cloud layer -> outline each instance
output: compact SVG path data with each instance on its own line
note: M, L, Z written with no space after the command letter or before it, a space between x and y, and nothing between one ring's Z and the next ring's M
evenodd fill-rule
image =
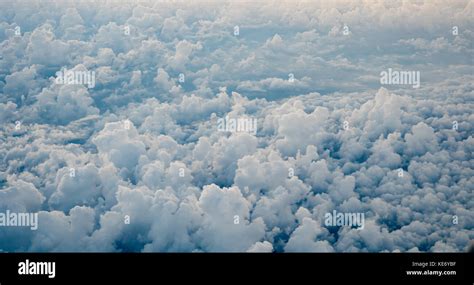
M39 229L33 232L28 228L0 227L0 251L159 251L320 252L467 251L474 238L474 87L474 40L473 1L384 1L238 2L136 2L0 1L0 211L39 212ZM421 85L380 85L380 73L389 69L421 72ZM364 229L325 226L324 214L334 212L365 214ZM256 133L217 131L217 119L254 117L259 125ZM56 72L67 69L78 73L94 71L95 87L84 84L56 84Z

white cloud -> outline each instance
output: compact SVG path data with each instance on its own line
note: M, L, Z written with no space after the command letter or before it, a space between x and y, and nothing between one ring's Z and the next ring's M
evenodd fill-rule
M293 251L331 252L336 251L466 251L474 235L472 154L474 149L472 87L472 0L453 3L406 1L363 3L358 1L270 2L212 4L204 10L201 3L170 3L155 5L128 3L119 4L79 2L67 6L58 2L54 9L38 3L15 2L11 9L0 9L0 146L0 208L21 211L39 211L40 226L37 232L0 228L0 251L213 251L268 252ZM367 218L364 229L326 228L322 220L326 211L363 212ZM380 71L388 69L421 71L421 83L419 88L379 84ZM258 121L257 134L219 132L215 120L227 116L250 116ZM55 72L66 69L96 71L96 86L55 84ZM456 19L459 35L452 35L452 19ZM239 35L233 35L234 25L239 25ZM16 24L22 29L20 35L15 35ZM70 176L70 167L75 167L75 177ZM186 75L183 83L179 81L179 73ZM349 28L349 35L344 35L344 24Z

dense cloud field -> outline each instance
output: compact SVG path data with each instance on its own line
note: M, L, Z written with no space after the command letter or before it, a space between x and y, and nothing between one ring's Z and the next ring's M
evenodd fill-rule
M0 226L0 251L310 251L315 252L468 251L474 237L474 66L474 1L308 1L196 2L70 1L0 1L0 213L38 213L38 228ZM363 225L327 224L328 213L363 214ZM382 82L382 72L413 71L410 83ZM232 119L255 123L256 130L232 128Z

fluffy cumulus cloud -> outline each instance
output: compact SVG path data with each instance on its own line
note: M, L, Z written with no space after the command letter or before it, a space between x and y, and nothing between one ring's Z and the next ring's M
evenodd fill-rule
M474 39L473 0L452 1L287 1L198 1L191 3L179 1L102 2L78 1L0 1L0 212L38 213L38 228L0 226L0 251L227 252L331 252L468 251L474 239L474 90L473 43ZM333 223L338 213L352 220ZM381 81L383 72L391 73L390 81Z

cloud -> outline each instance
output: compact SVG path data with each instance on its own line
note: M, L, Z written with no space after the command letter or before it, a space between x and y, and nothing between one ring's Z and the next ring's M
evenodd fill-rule
M138 163L141 154L145 154L145 146L139 139L139 135L134 125L129 121L119 122L107 123L104 127L104 129L93 138L93 142L97 147L100 156L102 159L112 162L117 168L127 171L123 174L131 174Z
M175 84L170 78L168 74L163 68L159 68L157 72L157 74L154 80L160 88L165 90L168 91L173 87L175 86Z
M292 252L294 251L299 252L333 252L334 250L330 243L325 240L317 240L327 234L327 230L321 227L318 223L314 221L309 218L304 217L302 223L292 234L288 242L285 247L285 251Z
M437 139L435 134L432 128L424 123L425 122L421 122L416 125L412 127L412 133L405 136L406 146L406 152L410 155L422 155L429 151L436 152L438 148Z
M34 66L26 67L21 70L8 75L7 75L5 79L6 83L2 90L6 93L6 97L12 100L11 102L20 103L28 97L30 92L33 94L34 92L38 92L41 86L42 80L35 80L38 75Z
M175 54L168 59L168 63L170 67L176 70L180 70L180 71L185 69L185 65L188 63L190 55L194 52L193 51L202 49L202 45L199 43L193 44L193 43L186 40L182 40L177 43L175 47Z
M61 169L58 173L56 180L57 187L55 192L51 196L48 201L50 205L53 209L59 208L65 212L77 205L81 206L86 205L93 205L95 204L100 193L100 180L97 168L91 165L85 165L87 166L70 169L72 168Z
M249 220L250 212L250 204L242 195L240 191L237 187L227 188L220 188L215 185L209 185L204 188L199 201L199 206L203 209L204 215L204 220L202 226L197 233L205 250L212 251L244 251L249 249L257 242L263 239L265 231L265 224L261 218L257 218L253 220Z
M0 11L0 209L39 213L39 230L0 227L0 251L219 252L390 252L467 251L474 236L473 192L474 188L473 151L473 39L472 1L463 0L453 3L406 1L363 3L351 1L223 3L124 3L120 5L81 2L65 5L18 1ZM420 87L380 84L380 72L390 69L421 72ZM219 131L216 120L227 117L257 119L257 133ZM323 216L333 212L365 214L365 228L326 225ZM55 80L58 71L94 72L95 86L84 84L61 84ZM458 26L458 34L453 34L453 25ZM239 35L234 34L234 26L239 26Z
M14 179L17 177L8 177L10 187L1 190L0 194L2 197L0 205L3 210L17 211L18 212L36 211L40 209L41 205L45 199L43 195L39 192L33 184L18 179Z

